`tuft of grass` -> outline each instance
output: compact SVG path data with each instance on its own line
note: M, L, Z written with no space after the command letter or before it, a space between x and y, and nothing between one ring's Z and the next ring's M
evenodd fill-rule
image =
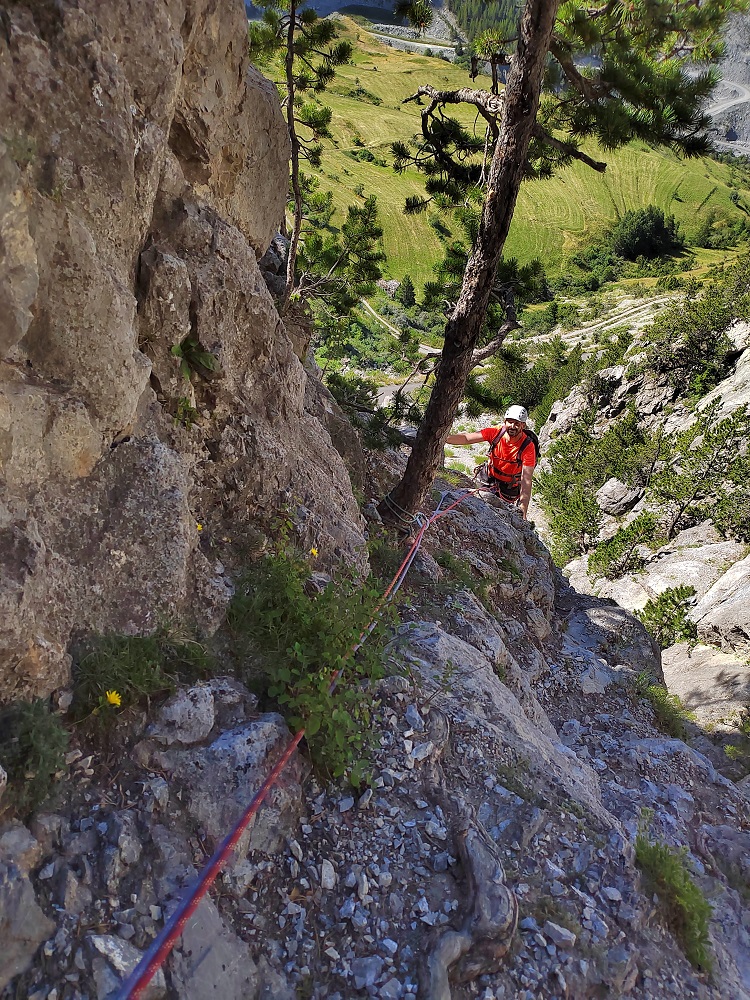
M679 942L687 958L693 966L701 970L710 971L712 966L708 928L713 909L691 876L687 862L687 849L674 850L661 841L651 841L642 829L635 842L635 858L644 875L649 891L656 893L659 897L667 923Z
M648 672L642 672L637 677L635 683L636 691L639 696L649 702L654 712L657 725L660 730L678 739L684 739L687 732L685 722L695 720L695 714L687 709L677 695L669 693L664 686L654 683Z
M22 816L32 812L49 796L66 764L64 758L68 746L69 736L59 717L50 711L49 703L44 699L37 699L31 702L15 702L0 714L0 763L8 775L8 785L3 800L3 808L8 807Z
M73 674L74 688L73 711L77 718L99 713L112 703L107 693L115 692L119 696L121 708L126 708L157 695L173 691L177 679L194 680L211 675L212 658L201 644L184 636L177 636L164 629L150 636L126 636L118 635L96 636L88 639L78 655Z

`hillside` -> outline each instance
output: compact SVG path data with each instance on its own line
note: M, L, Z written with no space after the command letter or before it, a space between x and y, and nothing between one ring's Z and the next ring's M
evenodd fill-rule
M432 275L432 265L442 256L440 239L429 223L429 214L405 216L402 209L407 196L424 193L423 180L414 170L397 176L391 168L390 144L397 139L407 140L420 129L419 108L415 103L402 104L424 82L448 90L469 84L466 70L437 58L398 51L379 42L349 18L341 18L342 36L355 43L353 64L338 69L336 79L321 100L333 109L333 148L327 143L321 169L315 172L323 191L332 191L339 219L348 205L358 200L358 185L377 196L383 226L387 276L399 279L408 272L420 288ZM608 169L603 176L582 164L573 164L548 181L533 181L523 184L505 255L517 256L522 263L540 256L552 277L557 273L566 253L616 220L624 210L654 204L677 217L689 238L705 218L714 213L717 223L747 218L750 207L750 171L740 163L724 164L708 158L687 161L667 151L655 151L639 143L604 156L595 147L588 150L594 156L607 159ZM365 150L369 151L378 162L367 162L351 158ZM488 78L478 77L476 86L489 86ZM469 124L475 119L464 110L462 120Z

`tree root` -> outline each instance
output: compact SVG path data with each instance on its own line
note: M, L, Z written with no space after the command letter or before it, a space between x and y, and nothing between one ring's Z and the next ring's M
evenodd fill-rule
M513 939L518 922L518 903L515 895L505 884L504 870L496 847L476 817L472 806L459 794L446 792L443 774L434 757L428 772L431 794L439 801L446 816L450 818L454 840L466 877L466 906L461 927L443 930L435 939L422 963L420 974L422 994L426 1000L451 1000L450 976L460 982L468 982L482 975L498 971ZM441 751L447 743L448 730L447 721L441 713L433 709L430 715L430 735L435 746Z

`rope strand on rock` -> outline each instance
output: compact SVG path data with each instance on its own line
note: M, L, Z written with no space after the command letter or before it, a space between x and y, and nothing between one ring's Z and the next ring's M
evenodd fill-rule
M297 731L231 831L218 846L202 871L190 886L154 941L115 995L114 1000L137 1000L170 954L186 923L223 869L233 850L305 735L305 728ZM332 676L328 693L333 693L342 675L345 664L360 648L374 628L383 609L399 589L420 548L426 530L437 520L456 508L466 497L481 491L475 488L465 491L449 506L441 511L442 504L451 491L443 491L434 511L429 517L422 512L410 517L409 526L417 524L418 530L406 555L375 609L371 620L345 658L344 663Z

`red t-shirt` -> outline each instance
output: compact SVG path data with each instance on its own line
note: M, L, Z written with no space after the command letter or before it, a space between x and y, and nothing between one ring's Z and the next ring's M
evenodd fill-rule
M488 460L490 473L498 478L509 479L519 473L518 453L526 439L525 432L520 432L514 441L505 433L497 442ZM536 466L534 442L529 442L521 455L521 462L523 466ZM488 442L492 442L501 430L501 427L488 427L481 430L482 437Z

